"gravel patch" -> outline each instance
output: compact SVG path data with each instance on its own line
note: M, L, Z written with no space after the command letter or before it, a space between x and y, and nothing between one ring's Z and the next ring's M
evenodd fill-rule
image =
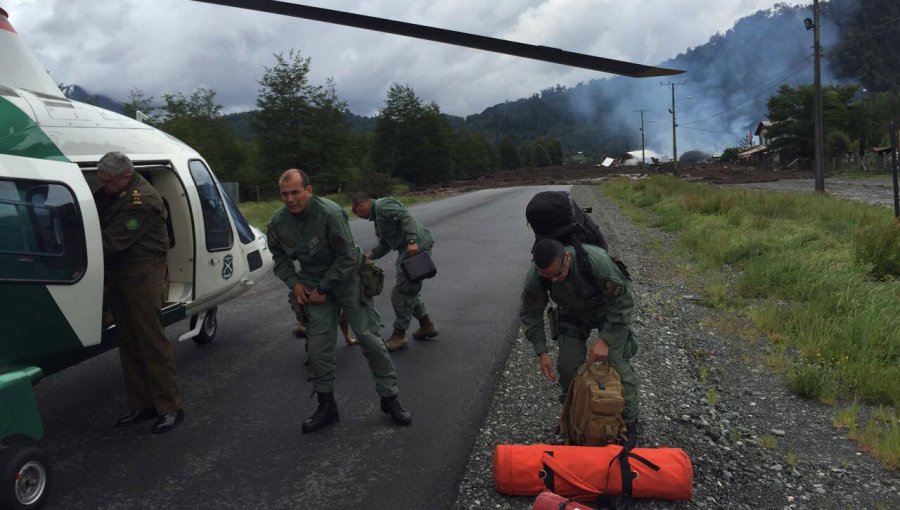
M706 307L691 283L703 275L687 275L672 254L673 235L635 225L623 216L619 208L594 187L576 186L572 192L581 206L594 206L593 216L608 239L612 251L629 265L636 295L635 328L641 351L633 361L640 383L642 447L683 447L694 465L693 500L687 503L635 499L634 508L720 508L739 509L900 508L900 474L887 470L831 424L834 408L791 395L778 375L765 365L767 339L750 340L724 331L739 331L746 319ZM531 345L519 332L459 485L455 509L531 509L534 497L507 497L493 490L492 452L497 443L529 444L561 442L555 431L560 410L556 387L542 378ZM709 398L711 388L715 386L715 399Z

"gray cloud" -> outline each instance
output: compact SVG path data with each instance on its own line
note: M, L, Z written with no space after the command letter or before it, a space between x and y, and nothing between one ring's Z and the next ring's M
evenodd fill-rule
M272 54L295 49L312 60L311 80L317 84L332 76L336 81L338 94L356 114L375 115L391 82L408 83L424 100L437 102L445 112L458 115L474 114L493 104L526 96L557 84L568 86L606 76L590 71L356 29L180 0L0 0L16 29L58 83L77 83L92 92L124 100L133 86L158 99L164 93L188 92L199 86L212 88L228 112L254 109L259 79L265 66L273 64ZM724 2L717 0L506 0L497 3L480 0L309 0L299 3L427 25L654 65L708 40L711 35L729 29L738 18L777 3L772 0L744 0Z

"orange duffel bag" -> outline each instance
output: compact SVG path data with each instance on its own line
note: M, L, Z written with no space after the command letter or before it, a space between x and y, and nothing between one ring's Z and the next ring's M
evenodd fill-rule
M493 466L496 489L503 494L518 496L535 496L546 490L568 497L594 497L599 495L640 497L674 500L690 500L692 490L692 464L686 453L681 448L638 448L627 450L617 445L597 447L537 444L533 445L496 445Z

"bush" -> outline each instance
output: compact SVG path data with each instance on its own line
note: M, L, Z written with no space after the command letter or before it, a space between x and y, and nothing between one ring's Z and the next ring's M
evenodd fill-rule
M853 246L857 261L873 265L871 272L878 276L900 278L900 223L893 219L886 216L874 216L867 214L860 221L856 231Z

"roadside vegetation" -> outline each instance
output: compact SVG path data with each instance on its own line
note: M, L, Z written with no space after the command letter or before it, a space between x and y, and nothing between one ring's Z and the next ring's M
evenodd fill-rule
M250 224L264 231L275 212L283 203L279 200L270 200L257 202L245 202L238 204L238 208ZM441 193L421 193L411 194L406 186L396 186L393 193L379 196L392 196L408 207L416 204L444 198L447 194ZM323 196L343 206L350 218L354 217L350 208L350 194L332 194Z
M893 468L900 467L900 287L900 223L895 222L890 209L807 193L788 193L720 188L659 176L643 180L618 179L602 184L603 192L627 203L632 216L645 224L678 233L677 250L692 260L703 283L706 304L748 315L758 332L771 339L769 364L783 372L793 392L836 406L841 419L834 421ZM858 403L871 404L864 413Z

